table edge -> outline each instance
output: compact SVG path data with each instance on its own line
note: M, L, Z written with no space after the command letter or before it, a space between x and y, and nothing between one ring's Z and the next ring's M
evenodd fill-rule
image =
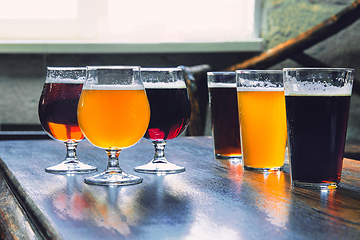
M50 223L40 209L36 205L29 195L27 194L25 190L21 185L18 180L12 173L0 156L0 173L3 177L9 187L10 190L17 200L24 213L27 217L32 228L36 234L44 239L63 239Z

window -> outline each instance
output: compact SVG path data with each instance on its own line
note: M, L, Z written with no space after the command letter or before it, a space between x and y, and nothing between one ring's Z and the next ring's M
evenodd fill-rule
M259 22L260 0L229 0L215 1L193 0L172 1L166 0L134 0L128 1L120 0L7 0L0 0L0 26L2 26L0 38L0 52L8 43L8 48L17 44L67 44L68 46L82 44L108 44L123 45L129 47L141 44L146 47L161 44L170 48L177 44L185 44L185 49L192 44L198 48L202 46L236 46L236 44L250 42L258 45L262 43L259 37Z

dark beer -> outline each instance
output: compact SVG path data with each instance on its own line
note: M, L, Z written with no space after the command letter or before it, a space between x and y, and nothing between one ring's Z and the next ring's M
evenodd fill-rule
M349 112L350 96L298 96L286 96L287 123L289 138L289 153L291 168L292 179L294 182L317 183L325 183L340 182L341 173L347 126Z
M40 121L43 128L49 135L58 140L66 142L70 140L77 142L82 140L84 136L79 127L77 117L77 107L83 84L75 83L45 83L39 103L38 110Z
M241 156L240 132L239 127L239 120L237 100L237 91L235 85L227 84L212 84L209 90L211 109L212 129L214 141L214 148L215 156L220 157L226 157ZM219 85L219 87L215 86Z
M144 136L146 138L155 141L170 140L180 135L186 128L190 120L191 110L191 106L189 98L187 91L185 87L181 88L156 88L146 87L146 92L149 102L151 111L150 122L147 130Z

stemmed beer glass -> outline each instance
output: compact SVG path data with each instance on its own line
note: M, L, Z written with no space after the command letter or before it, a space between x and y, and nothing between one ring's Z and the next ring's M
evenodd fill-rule
M84 179L85 183L96 185L127 185L136 184L142 182L142 178L124 173L120 167L118 158L122 149L127 148L137 143L143 136L148 126L150 117L150 108L140 73L140 67L134 66L88 66L86 79L79 102L78 109L79 126L88 140L97 147L105 149L108 156L108 164L105 171L97 175L89 177Z
M77 119L77 108L78 102L86 75L86 68L58 67L48 67L46 79L39 102L38 113L41 125L48 135L56 140L64 142L67 149L67 154L65 160L61 163L54 166L48 167L45 170L46 172L62 174L77 173L83 173L97 171L96 167L85 164L79 161L76 154L77 144L85 138L79 127Z
M144 137L152 141L155 148L155 156L149 163L144 165L135 167L134 171L145 173L161 174L170 173L176 173L185 171L184 167L168 162L165 157L164 152L166 141L176 138L185 130L190 120L191 110L191 106L189 97L184 80L183 73L181 68L142 68L141 73L150 105L151 111L150 123Z

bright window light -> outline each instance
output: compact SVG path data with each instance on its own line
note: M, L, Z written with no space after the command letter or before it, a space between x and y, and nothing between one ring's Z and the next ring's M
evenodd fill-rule
M45 20L54 19L73 19L77 18L77 14L78 0L9 0L0 0L0 19L17 20L24 19L22 20L37 19L41 19Z
M218 1L188 0L177 1L161 0L153 0L149 1L139 0L126 1L108 0L108 21L109 35L113 35L121 41L134 42L213 42L240 41L246 38L255 37L254 28L254 0L222 0L220 5Z
M63 41L83 43L197 43L240 42L247 39L259 38L258 25L259 0L228 0L214 1L192 0L171 1L166 0L46 0L0 0L0 25L5 27L1 28L0 41Z

